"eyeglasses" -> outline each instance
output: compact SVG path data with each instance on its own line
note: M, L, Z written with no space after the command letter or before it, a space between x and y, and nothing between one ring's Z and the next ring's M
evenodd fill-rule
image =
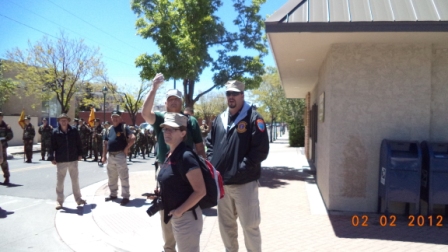
M227 91L226 94L227 97L233 96L237 96L241 94L241 92L229 91Z
M174 131L179 130L181 129L175 128L163 128L162 131L163 133L167 133L172 134Z

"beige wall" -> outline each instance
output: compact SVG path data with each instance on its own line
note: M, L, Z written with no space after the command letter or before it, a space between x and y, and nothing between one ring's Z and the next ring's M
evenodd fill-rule
M446 126L442 131L442 125L447 123L446 115L448 102L444 98L448 96L446 81L448 72L448 50L427 44L335 44L331 48L324 63L321 67L318 84L312 92L312 103L318 103L318 96L325 91L325 122L318 122L318 142L316 146L318 184L327 207L331 210L376 211L377 200L380 141L385 138L401 140L409 140L448 139Z
M448 43L443 45L434 45L432 49L432 77L431 81L432 89L431 116L430 141L448 141L448 97Z
M23 130L18 123L19 117L21 116L4 116L3 121L8 124L11 128L13 132L14 136L13 139L8 142L9 147L10 146L23 146L23 139L22 141L23 134ZM40 136L38 133L38 129L37 125L38 119L37 117L31 117L30 123L34 126L36 133L36 135L34 139L34 145L38 141L40 141Z

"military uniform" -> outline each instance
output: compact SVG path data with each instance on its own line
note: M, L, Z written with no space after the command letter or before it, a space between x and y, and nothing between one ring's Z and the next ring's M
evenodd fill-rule
M147 144L148 140L146 135L140 129L137 133L136 148L136 152L134 153L139 153L140 151L144 160L145 158L145 156L148 151L148 146ZM134 154L134 158L136 157Z
M45 123L39 127L38 132L41 136L41 152L42 160L45 160L45 155L50 153L49 152L51 143L51 135L53 131L53 127L52 126ZM45 118L43 121L47 122L46 121Z
M85 121L81 119L80 121L81 121L80 125L78 126L78 130L81 138L82 148L82 159L83 157L85 162L87 157L88 151L88 147L90 139L90 135L91 131L89 127L83 122Z
M205 147L206 145L206 138L210 130L210 127L206 124L205 123L205 119L203 122L203 125L200 126L201 134L203 139L204 145Z
M104 128L100 125L102 124L97 124L99 125L95 126L94 127L92 130L92 136L93 146L94 160L92 161L98 161L98 151L101 157L102 155L102 145L103 147L102 141ZM100 122L100 120L99 119L95 119L95 122Z
M129 161L133 161L130 159L132 159L132 155L135 153L136 149L136 145L134 144L133 144L130 149L128 156L129 156ZM129 126L130 132L135 135L136 135L136 131L134 126Z
M147 151L148 149L147 154L149 158L152 150L152 148L153 148L156 141L155 142L154 134L150 132L152 131L148 130L145 130L145 135L147 139Z
M3 163L2 161L1 166L3 173L4 179L4 184L9 184L9 180L10 176L9 167L7 160L7 149L8 145L7 142L11 140L13 137L13 133L11 127L3 121L0 124L0 141L2 145L2 149ZM3 118L3 115L1 111L0 113L0 117Z
M33 142L35 135L35 129L33 125L29 122L26 124L24 128L23 135L24 150L26 158L26 163L30 163L32 162L33 148ZM31 118L30 116L26 116L25 119L29 121Z

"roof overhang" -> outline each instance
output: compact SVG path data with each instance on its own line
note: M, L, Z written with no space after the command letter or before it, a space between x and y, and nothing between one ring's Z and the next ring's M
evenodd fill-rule
M290 0L265 21L266 32L269 42L287 98L304 98L314 87L318 81L319 70L328 54L331 45L341 43L415 43L419 44L448 43L448 3L437 1L438 4L434 4L430 1L416 0L408 0L405 5L392 4L386 1L371 2L367 1L346 1L316 0L310 3L306 0ZM411 6L414 11L409 11ZM424 17L427 21L421 21Z
M322 32L318 33L314 32L267 32L269 42L277 67L282 85L284 89L287 98L305 98L306 94L311 91L318 81L319 70L326 57L329 50L332 44L345 43L448 43L448 32Z

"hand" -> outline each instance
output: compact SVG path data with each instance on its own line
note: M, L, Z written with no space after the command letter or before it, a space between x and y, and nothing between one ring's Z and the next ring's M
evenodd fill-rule
M78 161L81 161L82 160L82 156L78 156Z
M164 81L164 77L162 73L157 73L155 77L153 79L153 87L154 89L158 89L160 86Z
M58 163L54 160L51 161L53 165L56 165Z
M124 152L127 157L129 153L129 148L127 147L125 147Z
M101 158L103 159L101 160L103 164L106 164L107 160L107 157L105 156Z
M175 210L171 210L169 214L167 215L172 216L178 218L182 216L184 214L182 213L177 209L173 209Z

